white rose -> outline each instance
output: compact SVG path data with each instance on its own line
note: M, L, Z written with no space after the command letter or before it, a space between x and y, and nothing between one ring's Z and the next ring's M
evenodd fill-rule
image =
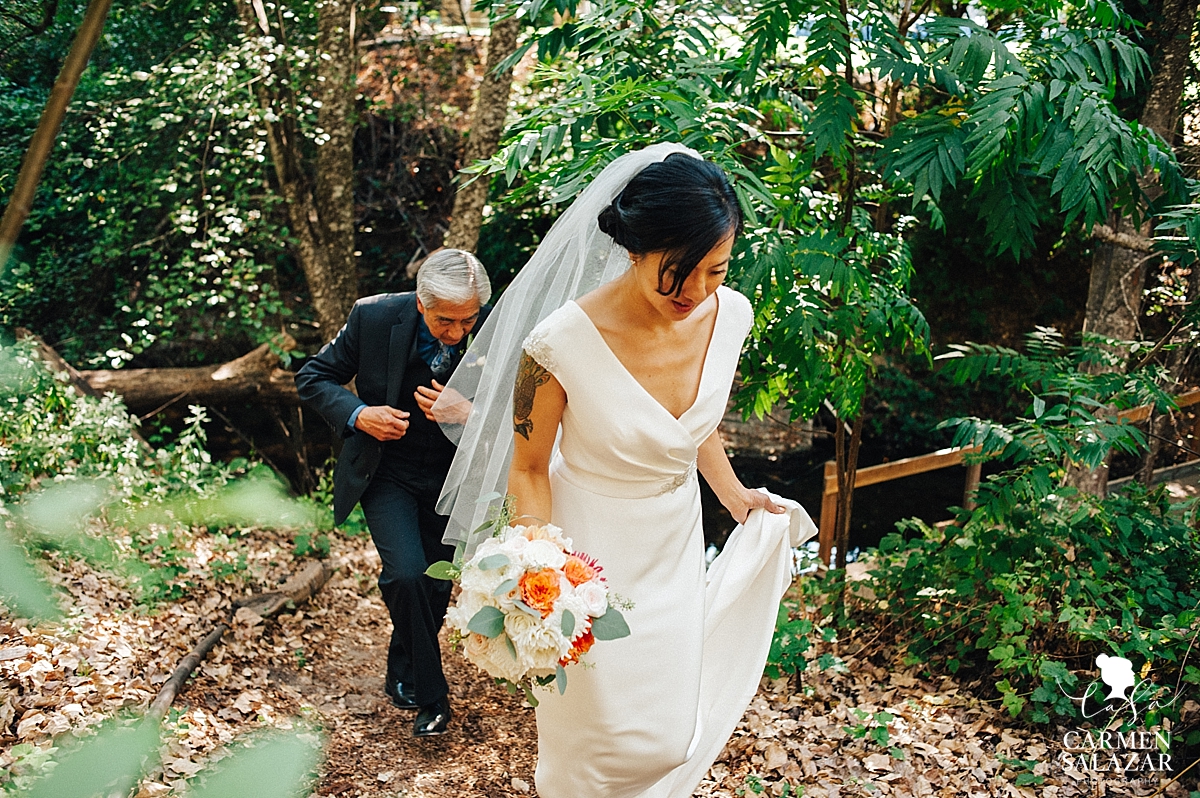
M476 565L485 558L500 552L501 541L494 537L490 537L479 543L473 556L466 566Z
M471 618L486 604L490 604L485 595L478 592L462 590L459 594L455 605L449 608L446 615L446 619L451 625L465 635Z
M608 606L607 589L596 581L589 581L575 587L575 594L587 608L587 614L593 617L599 617L607 611Z
M544 675L548 672L553 672L560 659L568 653L571 644L560 635L544 628L541 633L533 640L533 644L519 652L522 665L527 671L531 671L538 675Z
M526 670L552 668L563 655L569 650L570 644L556 627L545 620L518 611L507 616L505 622L506 631L516 648L519 659Z
M569 550L570 548L570 540L564 536L562 528L552 524L546 524L542 527L548 534L550 539Z
M544 568L561 569L566 563L566 554L553 541L538 539L529 542L525 550L525 559L532 569L536 570Z
M529 639L535 632L536 627L541 626L541 618L536 618L521 610L517 610L506 615L505 620L505 631L516 646L519 653Z
M509 556L511 560L515 561L521 557L529 542L523 535L514 535L509 537L500 544L499 550Z

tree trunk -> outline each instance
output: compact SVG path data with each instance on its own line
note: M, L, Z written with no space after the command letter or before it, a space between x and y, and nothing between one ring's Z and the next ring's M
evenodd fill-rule
M493 23L487 47L486 71L471 112L471 128L463 159L466 165L491 158L497 150L506 119L512 78L512 69L498 72L497 67L516 50L521 23L515 16ZM489 175L483 174L469 184L460 186L456 194L450 226L444 240L445 246L473 252L477 245L489 186Z
M357 296L357 277L353 261L353 198L347 187L353 185L353 161L345 157L347 126L352 133L353 121L330 117L329 141L321 146L332 149L316 158L317 187L305 167L295 105L286 59L277 58L271 62L272 80L255 82L255 92L264 116L262 123L267 132L267 140L279 192L285 202L293 243L293 253L304 272L321 335L330 340L344 323ZM331 58L317 58L317 77L323 87L321 95L339 109L344 108L348 91L351 104L354 88L345 89L345 75L355 75L352 0L329 1L318 9L318 51ZM275 41L285 41L283 31L272 26L261 0L234 0L249 37L271 36ZM335 194L343 206L349 206L350 222L346 224L346 208L335 208ZM325 114L319 112L319 121L324 122Z
M355 220L353 143L356 124L355 101L358 61L355 48L355 0L323 0L318 9L318 70L322 78L318 124L328 139L318 147L316 155L315 204L323 228L326 254L329 262L329 292L333 305L320 320L322 332L330 339L344 322L357 296L357 271L355 257Z
M860 404L859 411L853 421L849 441L846 440L845 421L835 416L836 427L835 436L835 456L838 484L837 510L834 534L834 540L837 551L835 568L842 569L846 567L851 516L857 471L857 465L863 427L863 412Z
M1139 318L1148 265L1153 257L1128 244L1152 236L1152 221L1147 219L1137 226L1130 217L1119 217L1114 213L1108 226L1112 235L1096 241L1083 332L1124 340L1136 339L1139 334ZM1164 0L1158 34L1159 40L1158 57L1152 75L1150 89L1140 117L1141 123L1153 130L1173 147L1180 116L1183 87L1188 66L1192 32L1196 18L1198 0ZM1093 471L1068 466L1066 483L1094 496L1104 496L1107 490L1108 464ZM1162 190L1154 174L1149 174L1142 187L1151 201L1161 195ZM1128 243L1116 243L1122 236L1129 236Z
M2 272L18 239L20 231L30 212L38 184L71 99L102 31L112 0L90 0L83 21L57 78L21 166L17 181L0 222L0 272Z

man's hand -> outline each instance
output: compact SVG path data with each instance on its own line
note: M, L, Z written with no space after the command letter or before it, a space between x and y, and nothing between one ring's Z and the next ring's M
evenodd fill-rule
M472 406L470 402L455 391L446 392L445 386L432 379L432 387L418 386L414 395L418 405L428 419L434 422L465 425ZM433 408L434 403L439 401L439 397L443 399L435 412Z
M409 425L408 419L409 413L387 406L369 406L362 410L355 421L355 427L380 441L396 440L402 438L406 432Z

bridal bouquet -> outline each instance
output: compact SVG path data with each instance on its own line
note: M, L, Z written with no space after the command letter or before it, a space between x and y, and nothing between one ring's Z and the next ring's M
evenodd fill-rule
M556 683L560 693L566 690L566 667L579 661L597 640L617 639L629 635L629 629L610 594L599 563L585 554L573 551L571 540L552 524L518 525L505 523L496 534L480 543L471 559L458 568L449 563L437 563L426 572L432 577L456 579L462 590L445 617L462 643L465 657L514 692L522 687L530 704L537 705L531 688Z

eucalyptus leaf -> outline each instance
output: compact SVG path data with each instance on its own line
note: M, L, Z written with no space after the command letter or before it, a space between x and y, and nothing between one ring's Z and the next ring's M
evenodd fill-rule
M610 605L607 611L602 615L592 620L591 631L597 641L619 639L630 635L630 630L622 614L614 607Z
M501 553L497 553L484 558L476 566L485 571L489 570L493 570L507 566L511 562L508 556Z
M504 631L504 614L500 609L490 606L484 606L468 621L468 630L480 634L488 638L495 638Z
M560 695L564 694L567 686L567 675L564 668L561 664L556 664L555 681Z
M542 614L528 605L520 599L515 599L514 604L518 609L535 618L540 619L542 618Z

